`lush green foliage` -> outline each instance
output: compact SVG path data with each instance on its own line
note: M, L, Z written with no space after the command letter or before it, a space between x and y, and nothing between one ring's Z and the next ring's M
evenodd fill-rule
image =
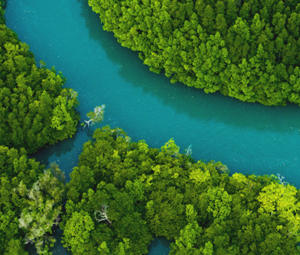
M32 159L27 158L25 147L31 153L44 146L72 136L75 132L79 117L75 110L78 104L76 92L70 89L62 89L65 79L60 72L57 76L55 69L47 70L42 60L38 69L33 55L26 44L19 41L16 34L5 26L4 12L5 2L0 0L0 117L1 121L0 126L0 254L9 255L23 255L28 254L24 249L25 243L34 243L39 254L49 254L48 249L56 240L50 236L53 225L57 225L64 195L64 177L57 165L52 164L51 169L46 170Z
M49 245L56 241L52 237L48 236L52 231L52 226L58 223L58 216L60 213L64 190L64 186L61 180L62 175L57 165L53 164L50 169L46 170L37 162L33 159L28 159L24 149L18 150L0 146L0 254L10 255L21 254L27 254L24 249L24 243L34 243L39 254L48 254L47 250Z
M33 54L29 51L29 47L17 39L17 35L3 24L0 24L0 117L1 121L0 126L0 145L17 148L25 148L30 153L34 152L48 144L53 144L60 140L65 139L74 135L79 118L78 114L75 112L75 108L78 104L77 93L71 89L61 88L66 80L61 73L57 74L54 68L50 70L44 67L45 63L41 62L39 67L37 67ZM0 16L2 10L0 5Z
M179 0L87 0L95 12L99 14L105 30L113 31L119 42L124 46L140 52L141 59L155 72L159 72L164 69L167 77L172 77L171 82L179 81L189 86L203 88L206 93L219 91L225 95L235 97L243 101L258 102L268 105L284 105L289 101L300 105L300 58L299 54L300 44L299 34L300 20L300 0L294 0L283 1L279 0Z
M87 115L88 119L89 118L88 122L86 119L84 123L81 123L81 127L82 125L84 129L87 126L91 125L91 126L95 124L95 123L99 123L103 121L104 115L104 113L105 105L101 105L103 106L99 106L95 107L93 112L89 112Z
M283 182L281 176L245 176L241 174L228 175L228 168L219 162L194 162L191 156L191 146L184 155L179 153L179 148L172 138L160 149L150 149L144 140L134 144L123 130L105 127L94 132L94 141L86 142L77 167L71 172L71 181L67 185L67 202L61 227L64 231L63 243L75 254L132 254L146 254L150 242L155 235L175 240L171 247L171 255L276 254L299 254L300 228L300 192L294 187ZM261 1L250 0L242 2L229 0L224 2L153 0L134 1L89 0L94 9L105 23L105 29L113 31L123 45L142 52L140 57L157 72L164 68L173 81L180 81L212 93L219 90L226 95L234 96L242 100L267 104L284 104L288 101L299 103L299 59L297 55L299 30L298 17L300 6L297 2ZM47 144L52 144L74 134L79 117L74 110L77 104L77 93L69 89L62 89L65 78L54 70L45 69L43 61L38 69L27 45L19 42L15 33L5 27L2 8L4 2L0 0L0 48L1 52L0 79L0 190L0 253L6 255L26 255L24 243L34 243L39 254L46 254L55 240L51 237L52 227L58 223L65 191L63 175L55 163L47 170L33 159L28 159L24 147L33 152ZM104 105L89 113L86 125L102 121ZM21 148L19 151L1 145Z
M99 130L95 131L94 137L98 141L95 143L89 142L84 145L84 150L80 157L80 162L78 166L74 168L71 174L71 181L67 184L68 190L68 200L66 206L66 213L63 217L63 223L61 226L64 231L64 238L65 246L70 248L73 254L147 254L148 245L152 238L146 223L143 219L143 206L142 201L138 201L143 195L138 193L134 194L132 189L125 189L125 181L129 186L128 180L134 180L140 174L145 171L138 171L135 166L139 163L134 159L140 154L141 158L143 155L136 150L132 150L132 155L126 161L122 163L121 158L125 156L128 150L133 149L133 145L123 131L119 129L112 130L106 127L106 132ZM107 217L107 221L105 218L101 213L105 213ZM118 144L115 138L118 138Z
M5 22L4 14L4 10L6 6L6 1L2 0L0 0L0 24L4 24Z
M143 140L134 144L122 129L111 129L107 126L94 132L94 140L85 144L77 166L71 174L71 180L67 185L67 196L66 213L63 217L62 227L64 231L64 245L70 248L73 254L146 254L151 235L162 236L175 240L170 254L207 254L255 255L260 254L300 254L296 244L300 241L299 232L299 206L300 192L294 187L282 182L281 176L245 176L241 174L228 175L228 168L219 162L194 162L189 153L179 154L179 148L172 139L163 146L161 150L149 148Z

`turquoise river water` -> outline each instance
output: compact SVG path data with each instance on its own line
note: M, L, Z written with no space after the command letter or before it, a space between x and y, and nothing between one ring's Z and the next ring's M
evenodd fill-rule
M15 31L21 40L28 43L38 62L42 60L46 62L48 67L55 66L56 70L62 71L67 80L66 86L75 89L79 94L81 121L86 119L85 115L96 106L106 104L105 120L100 126L108 124L112 127L119 127L125 130L134 142L143 139L152 147L160 147L173 136L182 153L191 143L195 160L215 160L227 165L231 173L240 172L246 174L282 174L288 182L300 188L300 107L292 104L285 107L268 107L257 104L244 103L232 98L225 97L218 93L209 95L200 90L193 89L178 83L173 86L164 75L151 73L138 57L137 53L120 46L112 33L103 31L100 19L87 4L87 0L53 0L49 1L33 0L8 0L6 15L7 26ZM66 174L67 178L76 164L83 145L92 136L93 130L80 128L74 137L42 150L33 156L47 166L55 160ZM156 239L151 246L150 254L168 254L168 242L163 239ZM58 243L53 254L68 254Z

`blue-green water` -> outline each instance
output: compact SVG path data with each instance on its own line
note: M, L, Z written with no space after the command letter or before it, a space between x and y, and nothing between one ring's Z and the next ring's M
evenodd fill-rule
M163 74L158 75L150 72L138 57L136 52L121 47L112 33L103 31L98 16L91 11L85 0L53 0L49 1L33 0L9 0L6 12L7 26L17 32L20 39L30 45L30 49L35 54L37 62L44 59L48 67L54 66L66 76L68 80L65 86L78 90L80 104L79 109L83 122L86 113L92 110L95 106L105 104L106 108L104 125L123 128L134 141L145 139L151 147L160 147L172 137L181 148L182 153L191 143L195 160L201 159L221 161L228 166L232 173L239 172L246 174L273 174L280 173L285 176L287 181L300 188L300 107L292 104L285 107L268 107L257 104L244 103L217 93L208 95L201 91L178 84L173 85ZM61 142L54 146L42 150L33 156L47 164L55 160L66 173L67 177L77 163L78 156L81 152L82 146L92 135L92 130L84 130L80 129L74 138ZM162 254L151 250L151 254Z

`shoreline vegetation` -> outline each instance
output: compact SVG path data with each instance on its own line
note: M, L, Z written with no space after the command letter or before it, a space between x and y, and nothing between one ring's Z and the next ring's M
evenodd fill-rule
M5 26L4 9L6 3L0 0L0 104L0 220L0 254L11 255L23 255L28 254L25 250L25 244L34 243L39 254L48 254L49 247L53 246L55 240L51 235L53 226L58 224L64 196L63 174L55 164L51 165L50 169L45 170L44 166L32 159L27 159L27 153L33 153L44 147L73 136L76 132L80 116L75 109L78 105L77 92L62 87L66 80L61 73L57 73L54 67L47 69L43 61L37 66L33 53L29 51L29 46L19 41L17 34Z
M171 246L170 255L195 254L230 254L235 255L278 254L299 254L298 243L300 239L298 235L300 227L299 219L300 191L283 181L284 176L246 176L237 172L230 177L228 168L220 162L193 162L191 146L182 154L172 138L161 149L149 148L145 141L132 142L125 132L119 128L113 129L107 126L94 132L93 140L85 143L77 165L71 173L71 181L66 185L67 191L66 210L62 217L61 227L64 231L63 244L75 254L147 254L147 248L153 236L162 236L175 241Z
M299 33L300 19L300 1L275 1L254 0L237 1L233 0L224 1L192 0L163 0L159 1L143 0L88 0L89 6L97 13L104 24L103 29L113 32L119 43L123 46L139 52L140 57L150 70L157 73L164 71L166 76L171 78L172 84L178 81L186 85L201 89L208 93L219 91L224 95L234 97L242 101L251 102L258 102L265 105L285 105L289 102L300 105L300 59L299 55L300 45Z
M300 206L300 191L293 186L284 182L284 177L279 174L268 176L243 175L237 172L230 177L228 168L220 162L193 161L191 146L183 153L179 153L179 148L171 138L161 149L149 148L145 141L133 142L122 129L106 126L95 131L92 140L84 144L78 165L72 170L70 182L64 185L64 175L59 169L58 165L54 164L47 170L33 159L27 159L25 149L18 150L0 146L1 202L0 218L1 222L0 235L0 253L5 254L26 254L24 241L34 243L39 254L49 254L49 249L56 240L51 236L53 226L58 224L63 231L62 243L64 247L69 249L74 254L147 254L150 242L156 236L164 237L175 242L171 244L170 255L195 254L230 254L234 255L245 254L299 254Z
M33 53L29 51L29 46L19 41L17 35L10 29L5 26L3 17L0 24L1 69L0 76L0 145L17 148L15 149L25 148L28 153L33 153L43 147L54 144L61 140L71 137L75 134L80 117L78 113L75 109L78 106L77 93L71 89L62 87L66 80L60 71L57 73L54 67L47 69L44 62L40 61L39 66L37 66ZM0 8L0 13L4 16L4 11Z
M76 92L71 89L62 89L65 79L61 73L57 74L54 68L46 69L43 62L37 67L34 58L27 45L19 41L16 34L5 26L4 21L3 0L0 0L0 37L1 61L0 86L0 163L0 253L6 255L27 255L25 244L33 243L39 254L48 254L55 241L52 235L53 226L59 225L63 232L63 245L75 254L101 254L147 254L150 242L156 236L163 236L175 242L171 244L171 255L179 254L212 255L300 254L298 244L300 240L300 191L288 184L280 174L268 176L245 175L236 173L229 177L229 169L220 162L193 161L191 146L182 154L172 138L161 148L149 148L145 141L133 142L121 128L112 129L108 126L95 130L92 141L85 142L78 164L70 174L71 180L66 185L64 175L54 162L49 169L34 160L27 157L27 153L31 153L47 145L72 136L78 127L79 116L75 109L78 104ZM86 126L103 121L104 105L87 114Z

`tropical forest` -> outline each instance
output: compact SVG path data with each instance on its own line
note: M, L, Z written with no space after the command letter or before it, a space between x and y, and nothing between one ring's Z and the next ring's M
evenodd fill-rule
M56 0L50 1L0 0L0 255L56 255L60 254L79 255L272 255L300 255L300 4L300 0Z

